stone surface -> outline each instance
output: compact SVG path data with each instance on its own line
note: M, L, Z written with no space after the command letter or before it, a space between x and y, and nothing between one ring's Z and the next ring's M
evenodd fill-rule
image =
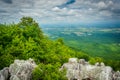
M32 70L37 66L34 61L33 59L28 59L30 60L15 60L13 64L11 64L9 68L4 68L4 69L0 71L0 80L31 80Z
M94 65L89 64L89 62L88 62L83 59L79 59L79 60L76 58L70 58L68 62L69 63L64 63L62 67L61 66L60 70L63 70L65 67L67 71L66 76L68 79L69 80L120 80L120 73L118 70L117 72L113 71L111 67L109 66L105 66L105 64L103 63L97 63ZM0 71L0 80L32 80L31 78L32 70L37 66L34 61L33 59L28 59L30 60L15 60L13 64L12 63L8 69L7 67Z
M64 68L66 68L67 71L66 76L68 79L69 80L75 80L73 79L80 80L120 80L120 73L119 71L115 72L114 72L110 66L105 66L104 63L97 63L94 65L92 65L87 62L83 59L77 60L79 59L74 58L70 58L68 62L69 63L64 63L62 67L59 69L62 70Z
M118 71L116 72L115 72L113 76L114 78L114 80L120 80L120 72Z
M30 80L31 78L32 71L36 66L35 62L31 59L25 61L23 60L15 60L13 64L11 64L9 68L9 73L10 71L11 76L10 80Z
M9 68L7 67L5 68L4 69L0 71L0 80L7 80L9 77Z

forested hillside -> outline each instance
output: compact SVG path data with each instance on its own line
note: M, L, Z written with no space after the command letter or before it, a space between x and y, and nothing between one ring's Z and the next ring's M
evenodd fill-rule
M118 70L120 70L120 61L106 60L103 59L98 57L91 57L86 54L82 52L78 52L74 50L73 50L64 44L64 41L60 38L54 41L49 39L48 36L45 36L38 24L32 18L28 17L23 17L19 23L17 24L0 24L0 69L2 69L2 68L10 65L16 59L25 59L33 58L38 65L38 66L33 72L33 80L66 80L65 76L62 76L66 73L64 72L59 72L59 69L62 64L66 62L67 62L68 59L72 57L83 58L93 64L96 62L103 62L107 65L109 65L113 67L113 69Z

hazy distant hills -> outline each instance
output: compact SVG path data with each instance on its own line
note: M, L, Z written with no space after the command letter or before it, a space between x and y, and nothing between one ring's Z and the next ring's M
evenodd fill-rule
M82 51L92 56L96 56L101 57L108 59L111 59L120 60L120 29L117 25L117 27L91 27L93 26L89 27L79 26L75 25L75 26L72 25L68 26L66 25L62 26L58 26L57 28L57 25L52 27L51 25L44 27L43 30L46 34L47 35L52 39L54 39L52 40L56 39L60 37L63 38L65 43L72 48L73 48L79 51Z

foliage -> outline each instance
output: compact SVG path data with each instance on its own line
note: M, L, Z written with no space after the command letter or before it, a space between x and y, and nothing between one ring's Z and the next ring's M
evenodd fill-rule
M0 56L0 69L1 69L6 66L9 66L9 64L13 63L14 58L13 57L13 56L9 54L5 54L5 55Z
M65 71L61 72L63 71L59 71L60 64L58 63L54 64L56 65L46 64L46 65L42 63L37 66L39 67L36 67L33 71L33 80L67 80L67 78L65 76Z
M23 17L19 23L17 24L10 24L8 25L4 24L0 24L0 69L2 69L4 67L8 66L12 63L14 59L24 59L33 58L36 62L38 65L38 66L33 72L33 80L66 80L65 74L65 70L64 72L60 72L59 69L62 64L66 62L67 62L70 57L74 57L83 58L87 60L88 61L90 60L91 63L95 63L96 61L100 62L104 61L105 62L103 59L99 58L92 58L83 52L77 52L73 50L65 45L64 46L64 41L60 38L54 41L51 40L47 38L48 37L44 35L41 29L38 24L32 18L28 17ZM117 63L114 67L114 69L119 69L118 67L120 64L119 60ZM107 62L105 63L109 65L113 64L113 62L109 63Z
M43 28L44 32L45 32L51 36L49 37L53 40L54 40L60 37L64 39L65 46L66 45L67 45L73 49L77 51L80 51L85 53L89 55L89 56L96 57L101 57L106 60L116 60L120 61L120 34L118 30L118 28L114 27L111 28L109 25L109 27L105 27L105 26L103 27L105 28L96 26L92 27L94 26L89 27L78 25L74 25L76 24L69 26L71 25L66 26L62 25L61 27L60 23L58 26L54 25L53 24L51 28L50 26L52 25L46 26ZM50 29L47 29L48 28Z

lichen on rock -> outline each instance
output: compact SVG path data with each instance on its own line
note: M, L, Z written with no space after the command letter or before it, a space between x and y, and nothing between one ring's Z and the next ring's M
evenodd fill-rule
M69 80L75 80L73 79L78 80L120 80L120 73L118 70L117 72L113 71L113 69L109 66L105 66L105 65L102 61L101 63L97 63L94 65L89 64L89 62L88 62L83 59L79 59L79 60L76 58L70 58L68 62L69 63L64 63L62 67L59 69L62 70L65 68L67 71L66 76L68 79Z
M31 80L32 72L33 69L37 66L33 59L28 59L30 60L15 60L14 63L9 66L9 68L4 68L4 69L0 71L0 80Z

